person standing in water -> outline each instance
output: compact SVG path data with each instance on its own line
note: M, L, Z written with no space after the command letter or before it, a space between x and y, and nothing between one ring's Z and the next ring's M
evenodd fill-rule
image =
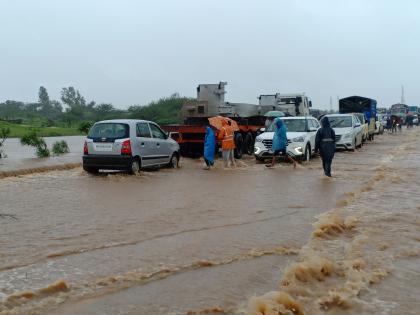
M295 160L287 154L286 150L287 144L287 129L284 123L280 118L276 118L273 123L275 124L275 130L272 144L273 156L271 164L267 164L266 167L274 167L277 157L278 156L283 156L287 159L293 163L293 167L296 168L296 164L297 164Z
M229 120L227 123L225 120L222 120L222 127L220 130L218 137L222 142L222 153L224 162L224 166L226 169L229 165L230 162L233 167L237 166L236 165L234 158L234 151L235 147L234 138L234 131Z
M204 158L206 165L205 169L210 171L210 168L214 166L214 159L216 142L215 135L213 130L209 125L206 127L206 131L204 145Z
M322 160L323 169L326 176L331 177L331 166L332 162L335 152L335 131L331 128L330 123L328 117L324 117L321 121L321 128L317 131L315 143L315 152L319 152Z

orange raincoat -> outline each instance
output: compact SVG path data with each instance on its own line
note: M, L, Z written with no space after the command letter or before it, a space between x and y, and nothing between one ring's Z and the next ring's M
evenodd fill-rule
M219 132L218 135L218 139L222 141L222 150L230 150L235 148L234 137L234 131L233 127L229 125L226 121L222 120L222 127Z

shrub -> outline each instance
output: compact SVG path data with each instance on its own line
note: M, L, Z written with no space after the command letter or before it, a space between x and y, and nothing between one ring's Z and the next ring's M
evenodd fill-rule
M30 132L24 135L20 140L22 145L26 145L35 147L36 149L36 153L39 158L48 157L50 156L50 152L46 145L45 140L41 137L39 137L35 131L30 131Z
M93 124L92 122L88 121L84 121L79 124L78 130L83 133L87 134L92 126Z
M70 152L68 145L66 141L62 140L63 141L58 141L53 144L52 151L55 156L65 154Z

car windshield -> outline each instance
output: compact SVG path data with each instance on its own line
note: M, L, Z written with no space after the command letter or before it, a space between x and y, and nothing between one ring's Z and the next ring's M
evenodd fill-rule
M282 119L282 120L286 126L288 132L306 132L306 119ZM276 127L274 123L273 123L268 127L267 131L270 132L274 132L276 129Z
M352 117L350 116L329 116L328 118L330 122L331 127L334 128L345 128L352 127Z
M99 123L94 125L91 129L88 134L88 138L93 139L98 138L113 139L117 139L128 138L129 136L129 126L128 124L120 123Z

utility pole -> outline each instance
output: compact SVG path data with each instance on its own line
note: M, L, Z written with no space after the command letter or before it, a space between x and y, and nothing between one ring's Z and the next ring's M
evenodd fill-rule
M404 87L402 84L401 89L401 104L405 104L404 88Z

